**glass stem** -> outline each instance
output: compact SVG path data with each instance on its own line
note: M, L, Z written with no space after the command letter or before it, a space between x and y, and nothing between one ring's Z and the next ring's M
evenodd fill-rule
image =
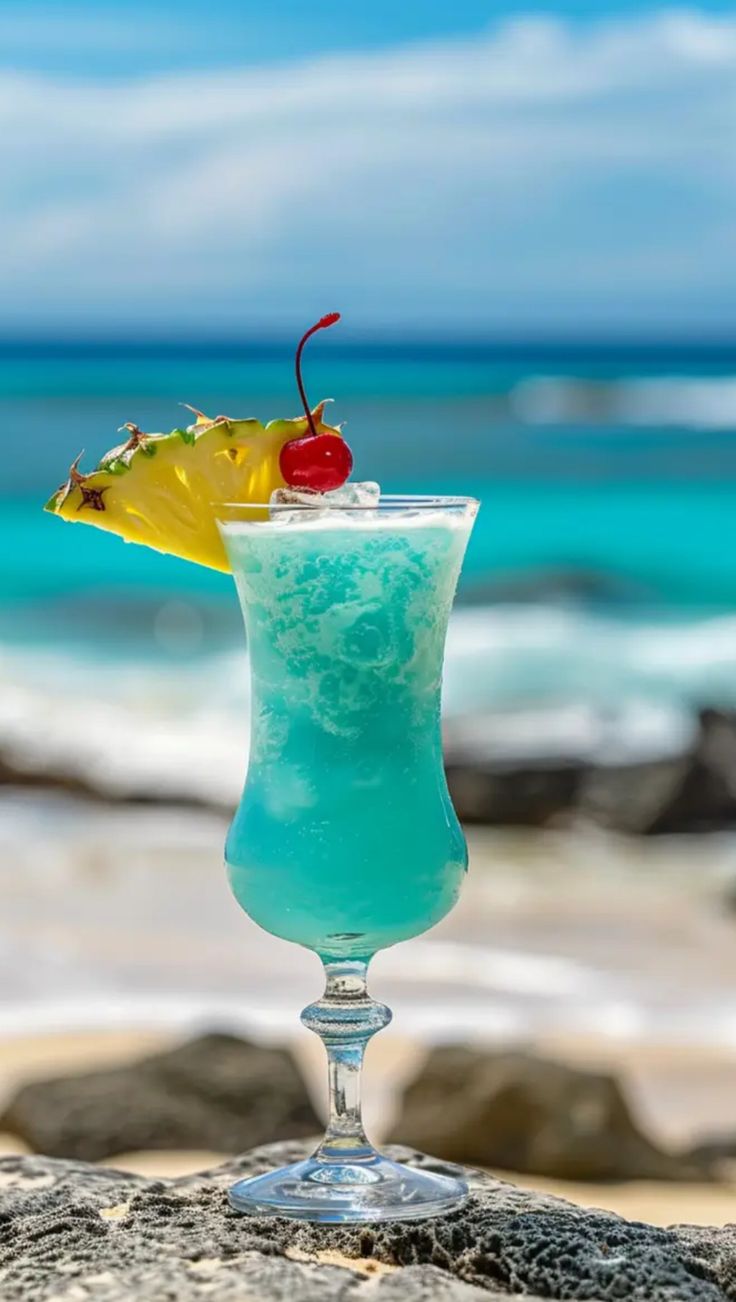
M318 1160L329 1162L369 1160L376 1152L367 1139L362 1125L360 1090L362 1064L366 1046L371 1037L391 1021L391 1012L386 1006L372 999L367 992L367 960L325 959L326 986L322 998L308 1006L301 1015L302 1023L322 1039L328 1057L329 1113L326 1136L314 1154Z

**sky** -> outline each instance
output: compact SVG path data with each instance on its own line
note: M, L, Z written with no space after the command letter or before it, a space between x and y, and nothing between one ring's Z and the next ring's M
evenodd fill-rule
M195 3L5 4L0 0L0 331L4 335L279 335L335 306L344 312L347 334L475 337L577 335L724 337L736 329L736 10L717 0L685 8L619 4L456 0L372 0L371 5L346 5L343 0Z

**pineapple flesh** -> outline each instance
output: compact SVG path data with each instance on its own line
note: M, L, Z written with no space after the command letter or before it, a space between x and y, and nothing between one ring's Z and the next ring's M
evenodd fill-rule
M285 485L278 463L283 445L310 432L306 418L273 421L264 426L255 419L233 420L221 416L212 421L198 412L194 425L165 434L146 434L133 425L127 425L129 440L107 452L93 472L82 475L75 461L68 479L46 503L45 509L71 522L83 522L117 534L129 542L136 542L217 570L229 572L229 565L217 526L218 504L267 504L273 491ZM341 437L341 429L324 424L322 402L312 412L317 432Z

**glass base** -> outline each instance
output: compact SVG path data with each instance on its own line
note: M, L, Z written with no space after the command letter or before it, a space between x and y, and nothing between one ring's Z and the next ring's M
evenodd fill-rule
M463 1179L406 1166L375 1153L370 1158L352 1162L324 1161L313 1157L263 1175L239 1181L229 1191L230 1204L239 1212L252 1215L273 1215L319 1223L368 1222L419 1219L437 1216L455 1210L468 1196L468 1187Z

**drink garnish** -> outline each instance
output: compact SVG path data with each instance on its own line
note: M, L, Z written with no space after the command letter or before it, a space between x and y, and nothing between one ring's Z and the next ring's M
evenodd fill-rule
M322 493L338 489L347 481L353 466L352 453L344 439L335 440L333 432L319 432L315 425L306 395L301 372L301 358L304 347L309 338L317 332L336 324L340 319L340 313L333 312L324 316L304 334L297 347L295 361L296 381L308 425L308 431L304 436L291 440L282 447L279 459L280 470L287 485L292 488Z
M120 427L127 437L103 456L94 470L85 473L80 469L81 453L74 461L64 482L46 504L45 509L68 521L86 523L121 536L125 541L143 544L217 570L231 570L217 525L218 508L222 503L264 504L264 511L274 491L286 485L279 459L283 449L306 441L317 450L317 462L330 467L330 485L343 484L353 460L347 450L348 470L333 450L345 447L340 429L324 423L324 402L297 419L272 421L265 425L254 419L238 420L221 415L212 419L193 407L194 423L165 433L147 433L131 421ZM344 468L335 479L334 466L338 464ZM329 443L329 457L322 449Z

